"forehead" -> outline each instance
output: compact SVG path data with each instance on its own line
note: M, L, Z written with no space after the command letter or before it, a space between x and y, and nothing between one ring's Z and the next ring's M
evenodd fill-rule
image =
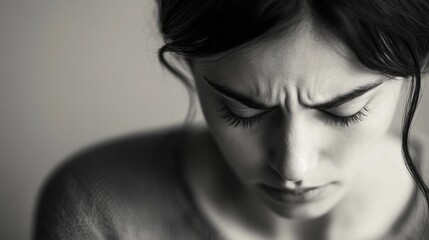
M301 98L309 102L327 99L333 96L337 92L342 93L359 86L374 82L380 75L364 67L355 59L353 54L341 43L328 35L324 35L320 32L314 31L310 26L302 26L292 33L273 40L263 41L239 51L230 54L217 60L209 59L201 59L194 62L194 67L197 74L206 76L217 83L260 98L268 98L272 100L281 93L290 95L297 94Z

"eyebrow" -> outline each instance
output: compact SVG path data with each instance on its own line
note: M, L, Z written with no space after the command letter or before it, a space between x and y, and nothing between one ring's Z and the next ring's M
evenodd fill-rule
M325 102L312 105L305 105L305 107L321 110L328 110L339 106L350 101L363 95L373 89L379 86L388 80L388 78L384 77L373 83L367 84L356 88L350 91L335 97Z
M369 91L379 86L388 80L388 78L384 77L373 83L364 85L345 93L335 97L325 102L311 105L305 104L304 106L308 108L316 109L321 110L326 110L334 108L339 106L367 93ZM264 110L271 109L275 108L275 107L256 101L250 97L241 94L233 90L227 86L218 85L214 83L205 76L204 78L210 86L220 93L241 103L251 108Z
M247 106L256 109L263 110L272 109L276 107L270 106L261 102L256 101L250 97L241 94L231 89L227 86L225 86L219 85L214 83L205 76L204 77L204 78L210 86L211 86L217 91L222 94L239 102Z

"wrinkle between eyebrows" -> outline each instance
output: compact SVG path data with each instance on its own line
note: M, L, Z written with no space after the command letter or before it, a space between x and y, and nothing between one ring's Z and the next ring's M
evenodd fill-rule
M320 79L318 80L316 74L313 72L311 72L310 79L310 85L309 87L310 91L299 91L299 86L297 86L298 100L298 101L301 106L305 106L302 96L303 95L305 94L306 98L310 100L311 102L315 102L314 97L311 96L311 93L317 93L317 86L316 82L319 81L321 81Z
M283 88L283 94L281 94L281 91L279 94L282 99L283 105L282 103L283 107L282 107L287 113L291 113L292 107L291 109L290 102L291 104L291 99L290 94L288 94L287 88L285 85Z

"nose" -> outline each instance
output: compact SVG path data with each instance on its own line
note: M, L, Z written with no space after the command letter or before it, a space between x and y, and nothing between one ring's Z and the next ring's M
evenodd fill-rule
M295 182L303 180L308 171L316 165L318 156L318 149L316 139L316 133L311 131L309 126L305 121L297 119L289 119L289 121L285 121L280 128L275 129L272 138L272 143L271 147L268 151L269 157L269 166L285 180Z

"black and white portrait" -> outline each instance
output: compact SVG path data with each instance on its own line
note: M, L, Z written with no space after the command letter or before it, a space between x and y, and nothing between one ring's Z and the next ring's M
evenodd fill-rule
M429 239L429 107L425 88L429 67L429 0L423 0L170 0L80 1L18 0L0 2L0 61L1 193L1 239L68 240L190 240L194 239L213 240L422 240Z

